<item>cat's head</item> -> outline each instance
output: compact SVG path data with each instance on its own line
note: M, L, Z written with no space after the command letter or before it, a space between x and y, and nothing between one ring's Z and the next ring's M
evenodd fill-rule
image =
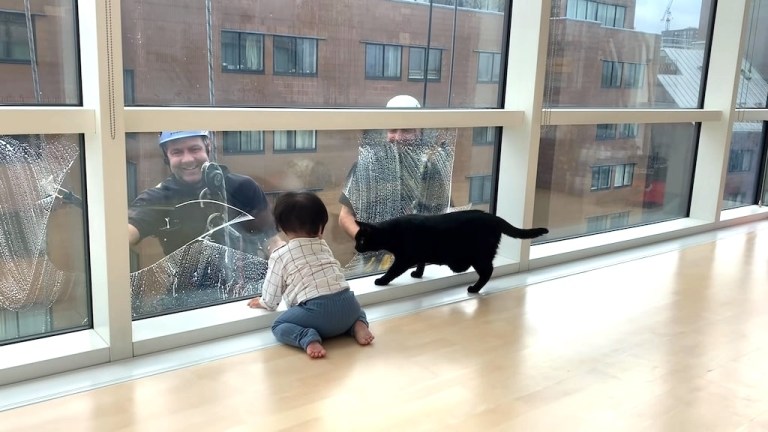
M356 221L360 229L358 231L355 235L355 250L360 253L385 249L382 242L383 235L380 228L375 225L359 221Z

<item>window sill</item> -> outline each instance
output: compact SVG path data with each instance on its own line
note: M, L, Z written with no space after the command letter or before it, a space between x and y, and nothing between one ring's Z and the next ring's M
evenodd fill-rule
M728 223L732 221L736 221L739 223L745 223L765 218L768 214L768 207L753 205L724 210L721 213L721 222Z
M714 228L711 224L705 221L688 218L652 224L608 232L531 246L530 259L531 263L530 268L538 268L617 251L664 241Z
M63 334L0 347L0 386L12 383L80 368L108 362L110 358L108 345L93 329Z
M252 309L247 306L248 299L236 302L140 320L133 322L134 355L138 356L262 329L269 328L278 314L286 309L282 304L277 311L267 311L260 309ZM447 266L426 266L423 279L412 279L407 272L387 286L376 286L373 282L379 275L363 277L349 281L350 287L360 302L364 306L421 294L454 286L473 283L477 277L474 271L458 274L454 274ZM499 255L494 263L494 278L518 271L520 265Z

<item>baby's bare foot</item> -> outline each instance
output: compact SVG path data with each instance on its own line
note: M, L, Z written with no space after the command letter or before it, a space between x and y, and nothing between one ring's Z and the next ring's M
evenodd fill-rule
M322 345L319 342L315 341L309 344L306 349L307 354L312 358L320 358L325 357L326 351Z
M354 336L357 342L361 345L368 345L374 340L374 336L369 329L367 325L363 322L358 320L354 325Z

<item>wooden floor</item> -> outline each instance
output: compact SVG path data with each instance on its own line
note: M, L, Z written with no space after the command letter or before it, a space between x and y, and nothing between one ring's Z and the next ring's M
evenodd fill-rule
M350 339L328 341L328 358L313 361L296 349L280 346L0 413L0 431L70 430L75 431L316 431L636 431L739 431L768 430L768 229L761 230L689 248L429 310L371 324L377 338L371 347L359 347Z

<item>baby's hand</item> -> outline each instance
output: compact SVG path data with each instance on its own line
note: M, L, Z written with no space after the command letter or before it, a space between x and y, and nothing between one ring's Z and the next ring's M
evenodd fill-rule
M260 297L255 297L248 302L248 306L251 308L265 308L261 305L260 301Z

